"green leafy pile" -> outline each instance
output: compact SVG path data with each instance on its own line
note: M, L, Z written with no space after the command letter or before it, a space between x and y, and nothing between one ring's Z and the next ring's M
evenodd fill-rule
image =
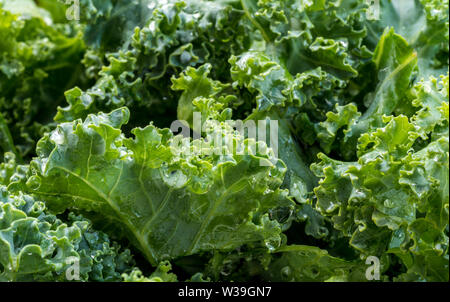
M379 18L370 18L373 8L364 0L328 0L306 1L230 0L226 1L190 0L79 0L79 20L68 20L67 13L75 11L63 0L0 0L0 157L0 281L67 281L73 265L68 259L78 259L80 281L158 282L163 281L368 281L369 259L379 259L381 281L449 281L449 23L448 0L380 1ZM269 137L256 139L238 130L229 121L257 121L277 120L278 149L274 150ZM193 130L202 129L191 138L168 130L174 120L184 120ZM240 144L255 152L244 155L236 149ZM194 112L201 112L201 120L194 118Z

